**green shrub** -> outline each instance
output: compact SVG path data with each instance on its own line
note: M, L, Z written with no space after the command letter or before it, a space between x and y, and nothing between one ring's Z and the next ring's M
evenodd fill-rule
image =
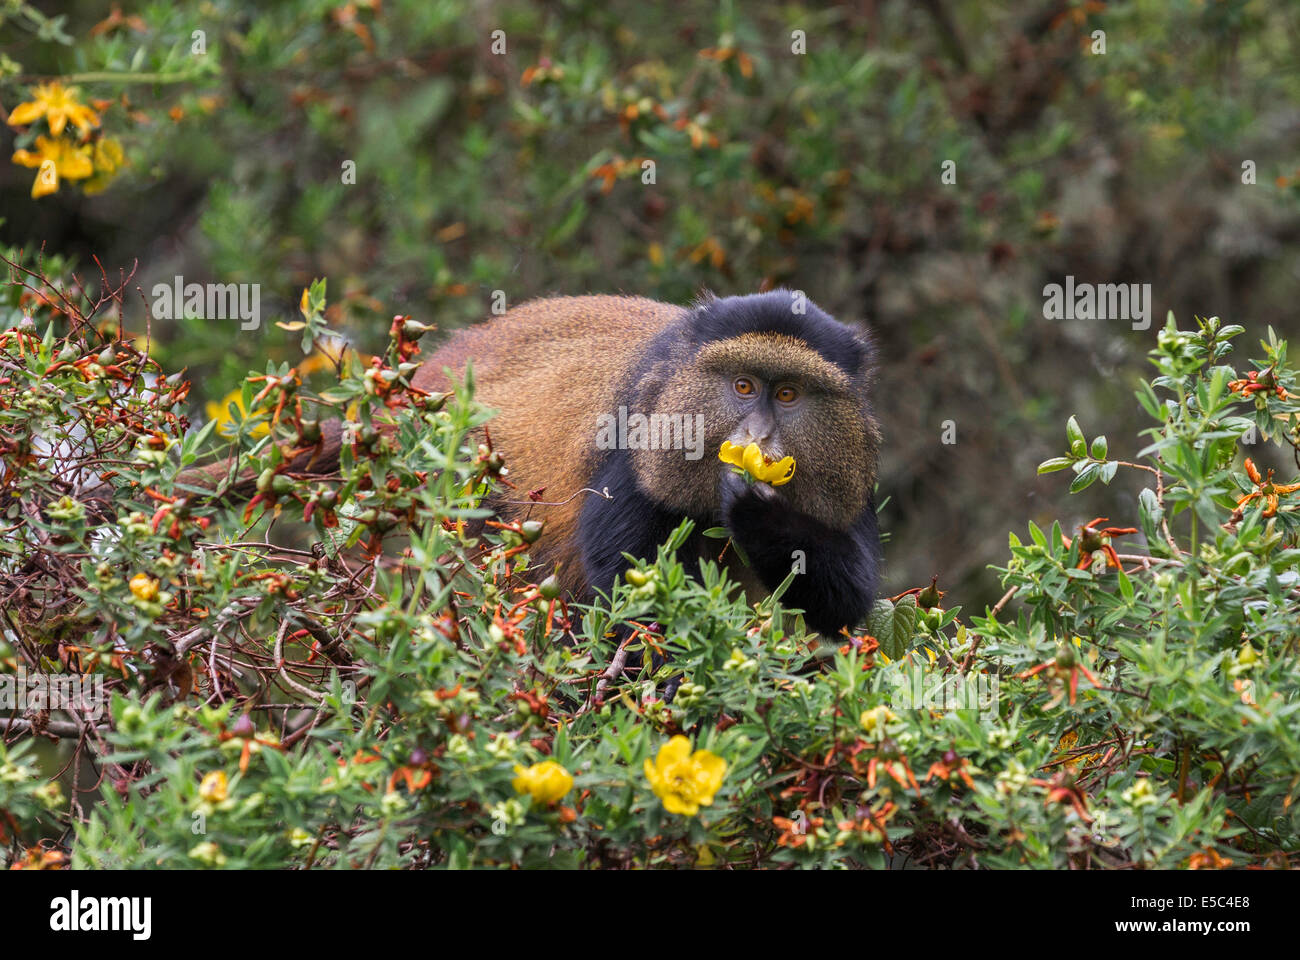
M1270 339L1252 378L1226 365L1230 339L1242 331L1213 320L1162 332L1137 400L1157 424L1133 462L1111 460L1104 437L1090 443L1071 419L1067 454L1042 469L1074 469L1076 490L1129 468L1148 483L1116 526L1013 535L999 608L965 619L931 585L881 603L864 632L828 640L806 635L775 598L749 608L711 563L693 580L673 555L687 525L588 609L567 603L527 554L544 527L492 521L483 499L508 476L508 463L482 439L471 374L450 396L417 396L406 381L420 331L397 317L378 367L345 354L338 377L315 388L275 362L246 382L228 432L188 424L183 379L168 376L134 343L96 334L94 313L35 277L5 293L33 318L0 333L0 422L6 506L0 524L0 581L6 600L0 655L5 671L98 676L109 708L28 709L6 725L61 737L64 749L37 769L26 740L0 752L0 854L9 865L279 867L751 867L755 866L1158 867L1287 864L1297 840L1297 516L1300 493L1246 477L1235 456L1246 433L1296 446L1299 404L1285 343ZM282 469L328 416L347 417L349 436L337 474L307 476ZM230 454L258 483L253 504L201 497L184 468ZM307 351L325 335L323 282L304 293L302 331Z

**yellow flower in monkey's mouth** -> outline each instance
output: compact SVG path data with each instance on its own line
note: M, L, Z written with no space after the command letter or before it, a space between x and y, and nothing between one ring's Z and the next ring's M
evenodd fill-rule
M764 455L757 444L751 443L744 447L724 441L721 446L718 456L721 461L742 468L756 479L777 487L786 483L794 476L796 462L792 456L787 456L777 461L772 460Z

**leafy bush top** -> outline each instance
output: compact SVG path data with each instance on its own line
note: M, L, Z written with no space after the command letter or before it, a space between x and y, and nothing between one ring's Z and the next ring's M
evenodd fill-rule
M545 526L493 521L483 498L508 480L508 465L482 432L471 372L451 396L421 396L408 385L423 329L396 317L386 352L367 365L345 353L336 375L316 388L283 363L250 377L227 413L231 435L188 423L184 378L161 371L142 342L95 330L121 291L90 300L25 271L3 293L22 318L0 333L0 590L5 601L0 656L6 678L78 675L102 681L106 712L91 698L10 713L0 754L0 854L11 866L440 867L870 866L1063 867L1286 865L1296 856L1298 569L1296 488L1235 459L1245 436L1296 446L1300 400L1285 344L1271 336L1247 374L1226 364L1237 329L1208 319L1189 332L1168 324L1151 356L1157 374L1136 396L1154 422L1146 447L1124 462L1070 421L1067 453L1042 469L1073 469L1075 490L1128 469L1145 482L1127 517L1011 538L1002 603L965 620L933 584L882 602L863 632L829 639L806 635L776 596L749 608L713 563L695 581L675 558L686 524L603 598L579 611L527 557ZM185 467L231 454L256 485L253 504L204 497ZM293 452L313 447L326 417L347 419L342 466L330 475L287 471ZM323 282L303 294L304 350L325 334ZM63 744L53 755L33 749L51 735Z

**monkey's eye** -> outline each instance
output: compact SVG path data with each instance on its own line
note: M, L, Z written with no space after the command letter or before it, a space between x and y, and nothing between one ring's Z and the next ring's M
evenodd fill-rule
M757 388L754 382L748 377L741 376L735 379L733 383L733 388L738 395L745 397L752 396L757 392Z
M784 385L776 391L775 396L778 401L783 404L792 404L798 399L799 391L794 386L788 385Z

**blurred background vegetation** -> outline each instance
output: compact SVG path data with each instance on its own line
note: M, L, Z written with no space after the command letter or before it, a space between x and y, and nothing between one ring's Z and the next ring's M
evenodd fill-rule
M260 283L264 327L242 332L237 321L154 321L150 331L165 369L188 367L196 383L194 418L267 358L299 359L298 337L268 322L293 319L299 292L316 276L329 278L330 322L364 351L380 346L396 312L449 329L487 317L496 289L512 304L543 295L620 292L685 303L702 289L733 295L782 285L799 289L842 320L870 324L880 351L878 410L887 436L881 477L890 593L937 574L973 610L999 593L986 564L1005 557L1007 529L1118 513L1122 491L1097 485L1066 507L1061 475L1036 478L1035 464L1065 449L1058 424L1075 412L1089 435L1106 432L1117 457L1141 447L1131 391L1165 316L1220 315L1262 338L1268 325L1293 334L1300 265L1300 6L1253 0L1042 0L1005 4L958 0L866 0L845 4L478 0L104 3L0 1L0 117L32 98L35 84L61 77L98 111L100 136L120 143L126 163L97 194L70 178L56 193L32 200L33 169L6 160L32 136L7 125L0 176L0 245L69 260L86 285L131 269L146 294L157 281ZM1072 275L1081 282L1152 284L1152 327L1136 332L1126 320L1044 320L1043 287ZM145 297L120 320L127 332L145 333ZM654 184L643 182L644 160L654 161Z

